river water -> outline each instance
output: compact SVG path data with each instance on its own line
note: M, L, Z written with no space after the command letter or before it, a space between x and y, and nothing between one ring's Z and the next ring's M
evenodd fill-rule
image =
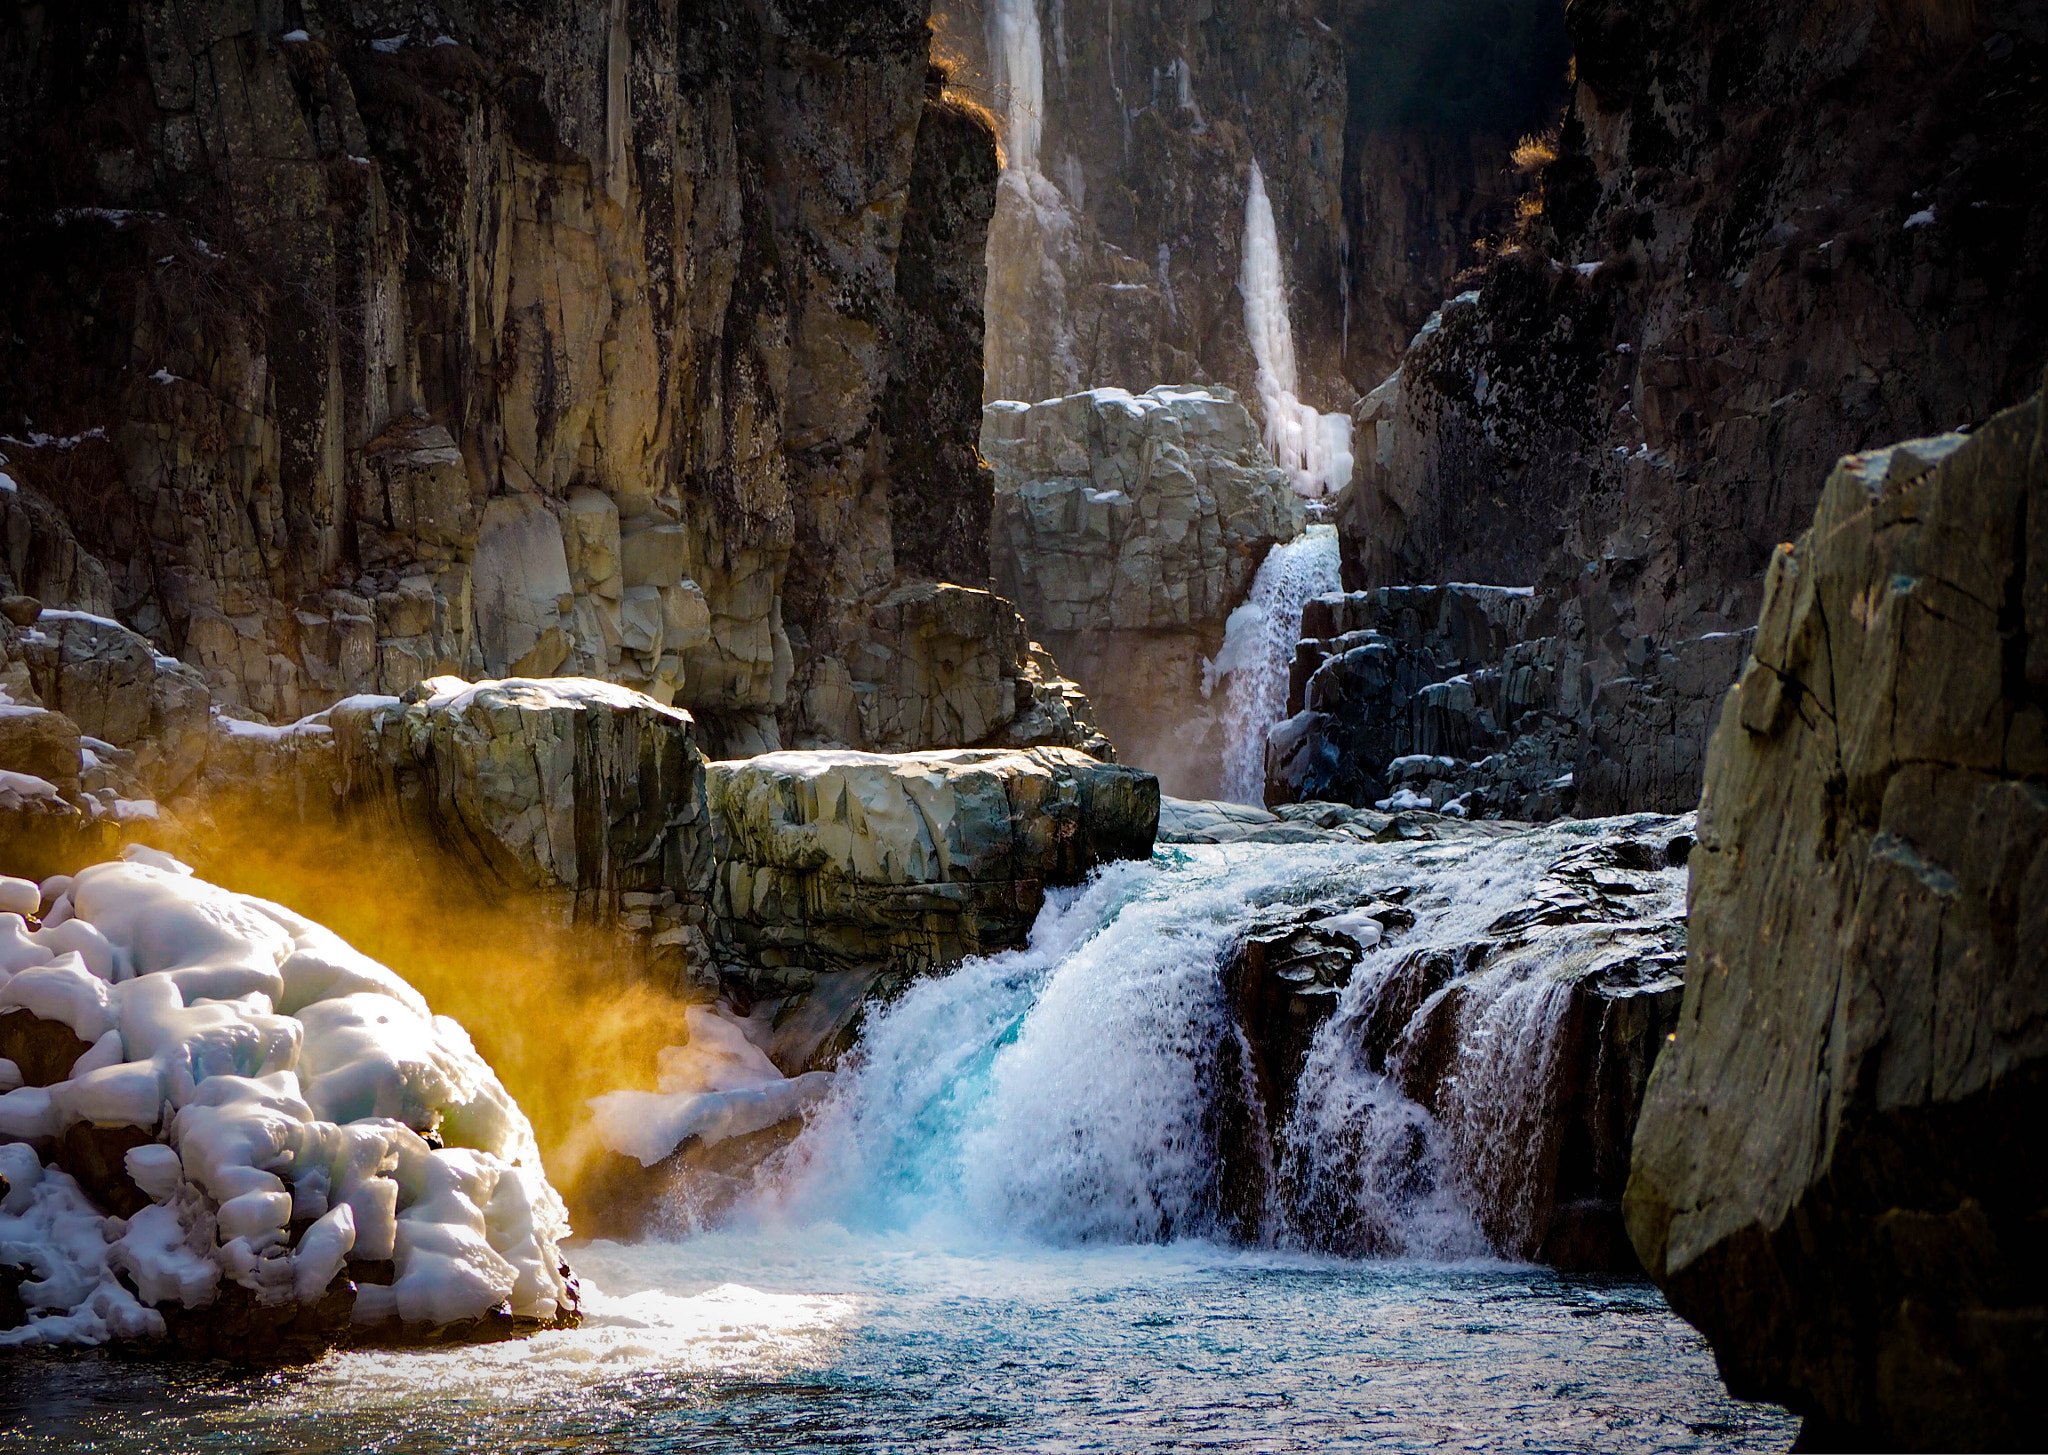
M920 982L870 1021L857 1058L760 1197L716 1229L692 1233L683 1208L672 1241L581 1246L572 1254L587 1291L584 1326L512 1344L421 1352L336 1354L307 1367L265 1374L82 1353L12 1357L0 1399L0 1450L530 1451L1605 1449L1786 1449L1797 1430L1785 1411L1729 1400L1702 1342L1644 1282L1567 1276L1490 1259L1456 1176L1419 1189L1409 1166L1397 1197L1346 1162L1389 1245L1435 1260L1351 1261L1315 1254L1309 1233L1276 1212L1271 1248L1243 1249L1221 1241L1205 1050L1229 1030L1217 956L1253 916L1407 886L1417 919L1402 948L1467 939L1527 894L1556 855L1606 833L1657 830L1665 821L1558 825L1497 842L1171 849L1054 896L1025 950L970 962L949 976ZM1390 1093L1324 1056L1328 1102L1383 1108ZM1677 874L1652 896L1668 912L1683 890ZM1295 1127L1292 1156L1319 1140Z

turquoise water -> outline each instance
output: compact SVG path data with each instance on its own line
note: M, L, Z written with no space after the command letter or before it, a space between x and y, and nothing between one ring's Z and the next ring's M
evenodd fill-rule
M1028 947L919 983L870 1020L857 1061L754 1199L718 1230L635 1246L590 1244L571 1254L587 1291L584 1327L517 1343L425 1352L336 1354L307 1367L261 1374L92 1353L11 1358L0 1400L0 1451L1289 1451L1446 1449L1595 1451L1787 1449L1797 1432L1789 1414L1728 1399L1705 1346L1646 1283L1570 1277L1490 1260L1471 1214L1472 1178L1445 1174L1420 1194L1379 1186L1363 1125L1390 1114L1404 1137L1422 1115L1341 1057L1319 1060L1320 1119L1293 1139L1370 1202L1387 1244L1437 1261L1346 1261L1310 1253L1317 1229L1276 1212L1274 1249L1248 1250L1219 1243L1209 1064L1218 1036L1231 1034L1216 959L1249 918L1280 905L1337 904L1403 885L1418 919L1402 946L1466 941L1527 894L1556 855L1615 826L1565 825L1502 842L1173 851L1054 897ZM1645 906L1663 913L1683 902L1679 875Z
M1014 1451L1635 1450L1712 1451L1788 1448L1797 1430L1784 1412L1727 1399L1702 1343L1645 1284L1577 1279L1513 1266L1351 1263L1238 1252L1208 1245L950 1250L923 1240L811 1228L800 1236L719 1234L676 1244L587 1247L578 1260L596 1290L586 1327L517 1344L410 1354L345 1354L296 1371L250 1376L215 1367L170 1367L94 1354L16 1361L0 1396L0 1450L419 1452L459 1450L668 1452L902 1450Z

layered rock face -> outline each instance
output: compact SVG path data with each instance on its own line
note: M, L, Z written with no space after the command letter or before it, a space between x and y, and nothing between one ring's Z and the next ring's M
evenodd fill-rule
M1217 791L1224 746L1220 708L1205 692L1205 663L1219 651L1228 613L1243 600L1267 550L1303 529L1304 507L1261 447L1257 425L1229 391L1161 388L1134 397L1120 390L1100 390L1033 405L998 403L987 408L982 445L997 478L992 552L998 589L1019 603L1057 656L1086 688L1098 720L1127 758L1159 774L1167 791L1183 797L1210 797Z
M1532 589L1460 585L1392 588L1320 598L1308 604L1290 682L1289 717L1269 734L1267 798L1270 803L1333 801L1390 809L1423 807L1482 817L1542 821L1573 812L1590 818L1624 811L1682 812L1695 802L1705 748L1724 691L1747 652L1754 632L1714 633L1657 651L1647 640L1632 645L1616 674L1588 644L1586 600L1539 595Z
M718 948L728 991L749 1010L759 1001L777 1000L775 1060L790 1073L835 1056L851 1041L862 999L881 983L1023 944L1050 887L1080 883L1094 868L1117 859L1149 857L1159 818L1159 784L1150 775L1061 748L1028 751L928 753L888 756L841 752L785 753L709 766L708 798L716 836Z
M1357 409L1359 477L1341 511L1348 587L1470 580L1531 583L1584 604L1583 657L1601 682L1711 632L1741 630L1755 618L1762 561L1807 524L1824 471L1844 451L1977 421L2029 391L2048 329L2048 188L2043 187L2048 121L2038 80L2048 35L2037 6L1848 5L1819 14L1758 5L1569 6L1577 83L1532 215L1500 254L1421 332L1398 374Z
M984 229L994 204L994 137L979 119L935 94L923 3L877 0L836 11L731 2L687 10L622 0L608 9L556 4L464 19L405 4L367 20L323 4L203 9L143 2L85 13L20 10L0 27L0 146L8 155L0 356L8 589L120 619L202 674L217 703L288 722L355 692L399 693L428 676L594 675L690 705L718 743L749 751L803 730L804 687L872 636L868 606L918 577L984 585L988 478L975 459Z
M1805 1412L1814 1448L2024 1448L2040 1440L2044 1294L2036 1237L2048 1200L2039 1165L2048 915L2048 434L2039 397L1977 429L1845 458L1828 479L1811 531L1773 556L1756 647L1712 740L1690 896L1692 951L1678 1038L1655 1072L1637 1140L1627 1205L1631 1237L1675 1308L1707 1333L1731 1390Z

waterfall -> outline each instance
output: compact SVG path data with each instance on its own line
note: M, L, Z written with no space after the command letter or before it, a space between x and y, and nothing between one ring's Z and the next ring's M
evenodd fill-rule
M1266 734L1284 718L1290 671L1299 639L1303 608L1310 599L1341 589L1339 544L1334 526L1314 525L1294 540L1271 550L1263 563L1248 598L1228 619L1224 644L1205 672L1205 695L1227 676L1229 680L1224 716L1226 731L1223 797L1239 803L1264 804Z
M1350 482L1353 466L1350 416L1342 413L1323 414L1302 402L1276 221L1260 167L1252 163L1243 242L1240 288L1244 301L1246 326L1257 367L1256 384L1262 407L1267 448L1299 494L1312 499L1337 492Z
M1456 963L1502 913L1529 898L1553 860L1603 827L1574 822L1495 839L1343 845L1248 845L1180 850L1102 870L1087 886L1054 892L1024 949L968 961L950 974L914 981L893 1004L872 1007L859 1045L797 1142L775 1162L744 1220L911 1233L926 1241L1145 1242L1236 1234L1225 1183L1243 1155L1244 1100L1244 1043L1221 973L1241 935L1276 911L1356 901L1371 886L1407 885L1415 923L1393 947L1367 954L1310 1046L1290 1120L1276 1131L1264 1225L1282 1244L1356 1254L1444 1259L1527 1252L1557 1118L1559 1030L1570 996L1557 964L1541 957L1457 976L1416 1008L1410 968L1422 955ZM1436 1058L1441 1121L1401 1091L1413 1057ZM1684 871L1676 869L1642 907L1649 914L1674 914L1683 903ZM1368 1055L1369 1027L1391 1022L1399 1042L1379 1065Z
M995 93L1001 103L1006 121L1006 168L1028 176L1038 174L1043 121L1044 85L1043 47L1036 0L995 0L988 18L989 48Z

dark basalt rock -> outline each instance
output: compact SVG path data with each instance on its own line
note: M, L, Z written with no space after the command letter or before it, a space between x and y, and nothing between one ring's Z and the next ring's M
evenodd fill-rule
M68 1078L72 1066L90 1047L62 1022L42 1019L24 1008L0 1012L0 1059L12 1060L21 1071L24 1085L37 1087L50 1085Z
M1812 1448L2037 1448L2048 1435L2039 1389L2048 1377L2048 1266L2040 1252L2048 1195L2039 1131L2048 1112L2048 426L2039 396L1975 430L1843 459L1830 476L1809 533L1773 556L1756 650L1714 736L1691 871L1692 951L1676 1044L1659 1060L1637 1135L1626 1209L1634 1243L1676 1310L1707 1334L1731 1390L1802 1411Z

